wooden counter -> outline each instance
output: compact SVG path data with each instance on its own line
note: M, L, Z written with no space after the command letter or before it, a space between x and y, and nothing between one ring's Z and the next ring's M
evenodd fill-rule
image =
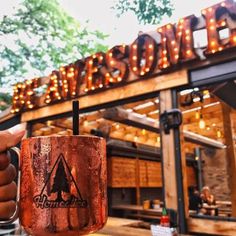
M142 221L125 219L121 218L109 217L107 223L102 230L101 230L96 233L92 235L97 236L105 236L103 235L110 236L150 236L152 235L150 230L145 229L135 228L128 225L139 223Z
M95 236L105 236L103 235L110 236L152 236L151 231L147 229L136 228L129 226L131 225L139 223L143 221L133 220L132 220L121 218L109 217L107 223L102 230L101 230L96 233L92 235ZM191 236L189 235L184 235L180 234L177 236Z
M98 233L91 234L91 236L138 236L151 236L151 231L147 229L133 228L135 227L128 226L132 224L137 224L143 221L125 219L121 218L108 217L108 220L104 228L97 232ZM15 224L15 227L12 227L8 229L4 230L0 228L0 235L8 235L23 236L27 236L27 235L19 224L18 220Z

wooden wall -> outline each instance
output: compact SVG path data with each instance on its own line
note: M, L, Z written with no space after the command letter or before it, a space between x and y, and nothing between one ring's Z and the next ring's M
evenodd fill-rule
M136 172L140 173L139 174L140 187L162 187L162 180L161 163L153 161L145 160L140 160L123 157L118 157L115 156L108 158L108 187L119 188L132 188L136 187ZM189 186L197 185L195 171L193 167L189 166L187 167L188 185ZM137 171L137 165L139 169ZM138 165L137 164L138 161Z

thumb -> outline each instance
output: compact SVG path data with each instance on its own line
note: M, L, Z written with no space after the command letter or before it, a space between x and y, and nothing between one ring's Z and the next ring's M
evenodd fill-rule
M21 138L24 136L25 132L25 124L19 124L17 125L16 125L8 129L7 131L11 134L15 136L21 136Z
M1 139L0 146L0 152L4 151L9 148L16 145L16 144L20 142L20 141L23 137L25 133L25 125L23 124L19 124L9 129L4 131L0 131L0 141Z

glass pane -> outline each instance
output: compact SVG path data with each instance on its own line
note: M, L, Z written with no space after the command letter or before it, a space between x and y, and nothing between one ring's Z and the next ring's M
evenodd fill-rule
M232 184L232 179L228 178L233 175L231 161L235 161L236 113L236 85L235 81L230 81L224 83L205 86L203 87L186 89L179 92L179 98L180 108L183 114L183 127L184 142L181 147L188 156L188 169L191 165L193 171L192 175L197 177L196 181L188 184L189 188L190 214L198 214L220 216L225 217L232 216L231 198Z

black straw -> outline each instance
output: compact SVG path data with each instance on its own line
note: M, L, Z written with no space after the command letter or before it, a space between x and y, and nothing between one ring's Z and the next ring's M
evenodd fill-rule
M73 100L73 110L72 114L73 120L73 135L79 135L79 101L75 100L74 102Z

